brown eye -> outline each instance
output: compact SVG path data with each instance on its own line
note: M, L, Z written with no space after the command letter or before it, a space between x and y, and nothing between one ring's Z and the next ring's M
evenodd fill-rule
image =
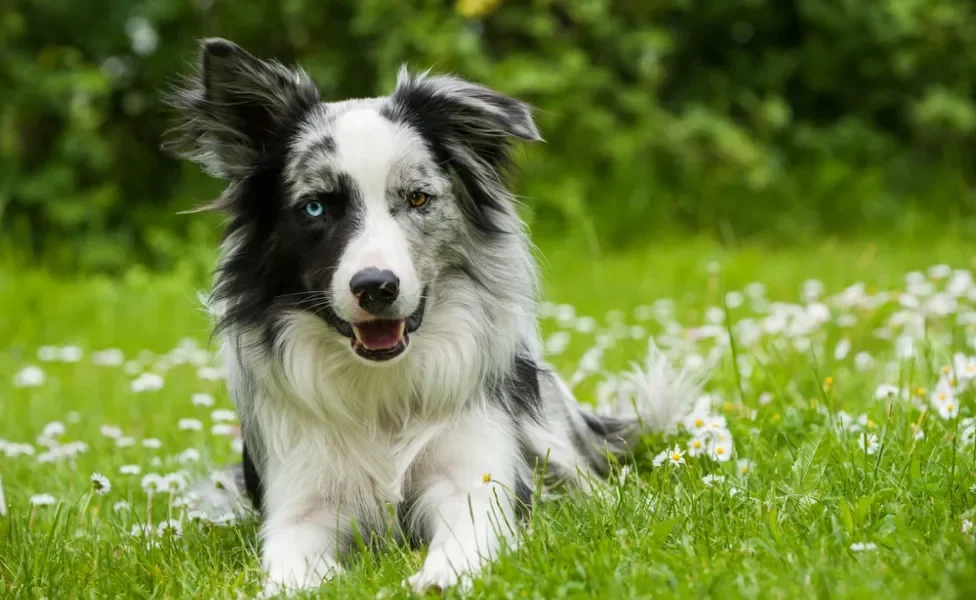
M411 192L408 199L411 206L415 208L419 208L425 205L429 201L429 196L423 192L415 191Z

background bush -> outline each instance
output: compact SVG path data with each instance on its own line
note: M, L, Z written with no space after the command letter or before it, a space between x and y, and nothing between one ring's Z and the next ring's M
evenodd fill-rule
M7 0L0 26L0 222L6 248L70 269L116 269L134 260L162 268L216 235L216 221L176 214L217 194L220 184L161 154L158 143L169 121L157 98L171 79L187 70L200 36L228 36L257 55L301 62L318 82L326 99L389 92L399 63L459 73L534 103L547 144L527 148L519 189L538 234L584 234L596 244L615 246L682 232L781 239L856 232L973 232L974 136L976 132L976 4L948 0L618 0L254 0L244 3L221 0Z

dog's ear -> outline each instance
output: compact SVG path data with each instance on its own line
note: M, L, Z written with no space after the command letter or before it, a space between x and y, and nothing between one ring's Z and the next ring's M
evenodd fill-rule
M475 155L471 157L497 169L504 162L511 140L543 141L533 119L531 107L523 102L486 87L451 76L430 76L426 73L415 75L401 67L393 97L393 106L399 117L408 121L430 140L454 146L456 150L468 150Z
M277 62L258 59L234 43L220 38L202 40L197 66L184 85L173 90L165 99L178 113L178 123L164 143L164 148L201 165L209 174L226 179L240 179L247 175L265 151L279 141L287 126L319 102L319 93L316 85L303 71L290 69Z

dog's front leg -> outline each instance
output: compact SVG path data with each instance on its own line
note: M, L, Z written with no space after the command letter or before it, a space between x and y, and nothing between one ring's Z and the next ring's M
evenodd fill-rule
M338 503L319 490L293 470L283 469L276 474L272 472L269 479L266 515L261 532L263 542L262 561L266 576L265 595L274 595L284 592L316 588L342 570L336 559L341 544L346 537L352 516L343 514Z
M512 544L518 540L518 525L516 517L517 489L525 489L524 473L515 430L509 417L500 410L488 409L467 415L432 441L415 470L418 498L411 516L413 523L427 533L428 554L420 571L406 581L418 593L431 588L444 589L475 575L487 562L494 559L505 542Z

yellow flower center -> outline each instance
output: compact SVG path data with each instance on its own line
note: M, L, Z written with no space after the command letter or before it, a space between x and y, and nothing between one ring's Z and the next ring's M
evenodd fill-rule
M701 447L701 442L698 440L694 440L693 443L694 448L698 449L699 448Z
M677 462L678 461L682 458L680 453L673 453L672 456L672 460Z
M943 392L939 394L939 399L943 401L947 399L947 394Z
M717 448L716 449L716 454L720 455L724 454L724 448L720 447L719 447Z
M695 420L695 426L700 428L701 427L704 425L704 421L700 418Z
M487 484L488 483L491 481L491 475L487 473L485 474L484 474L482 479L483 483Z

